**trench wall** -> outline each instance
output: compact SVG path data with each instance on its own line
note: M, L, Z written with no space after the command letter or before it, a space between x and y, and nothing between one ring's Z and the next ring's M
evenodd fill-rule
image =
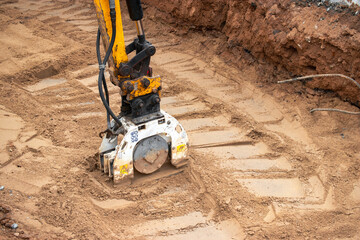
M219 31L226 39L222 45L226 47L225 51L235 53L244 51L259 61L273 65L275 69L285 69L292 76L300 76L319 73L340 73L352 77L360 83L360 16L356 4L351 7L338 4L323 4L319 1L263 0L248 0L244 1L238 0L175 0L171 1L151 0L143 0L148 7L156 10L156 16L172 24L176 24L183 28L196 28L204 30ZM360 106L360 91L355 84L343 79L327 78L329 79L316 79L307 83L307 87L325 89L335 91L343 99ZM355 4L359 0L353 0ZM240 60L234 57L234 61ZM220 50L218 54L223 54Z

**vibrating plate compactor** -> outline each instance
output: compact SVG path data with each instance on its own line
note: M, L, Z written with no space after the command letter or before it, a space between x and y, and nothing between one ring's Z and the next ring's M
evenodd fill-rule
M143 13L140 0L126 0L127 7L130 17L135 23L137 31L137 38L126 46L124 40L120 4L120 0L94 0L99 26L97 37L96 46L99 68L98 86L101 99L106 109L107 115L107 129L100 134L103 139L99 150L100 160L100 168L112 178L115 184L134 177L134 169L143 174L151 174L160 168L167 161L177 168L184 166L187 162L188 142L187 134L181 125L176 119L160 109L161 89L161 77L152 75L152 70L149 66L151 57L155 54L156 50L154 46L146 40L142 23ZM111 83L120 88L121 102L121 112L116 116L109 106L109 95L104 73L107 64ZM100 48L101 39L106 50L104 59L101 59ZM130 60L128 56L132 52L136 53Z

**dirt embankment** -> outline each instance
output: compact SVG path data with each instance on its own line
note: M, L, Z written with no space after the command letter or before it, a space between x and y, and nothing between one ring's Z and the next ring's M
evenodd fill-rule
M340 73L352 77L356 80L360 81L360 18L357 10L315 1L295 1L283 0L279 1L257 0L242 1L232 0L212 0L198 1L190 0L165 2L157 0L144 0L155 11L154 15L183 29L182 33L186 33L191 29L221 32L214 36L223 40L217 42L216 53L236 64L242 61L252 62L257 64L269 74L280 75L280 78L320 73ZM334 91L343 99L360 106L360 98L359 89L352 83L345 79L331 78L308 81L307 86L314 89L324 89Z

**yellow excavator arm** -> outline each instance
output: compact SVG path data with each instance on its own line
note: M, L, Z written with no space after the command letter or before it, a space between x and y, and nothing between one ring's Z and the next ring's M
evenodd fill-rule
M112 59L109 59L108 63L110 68L110 74L112 78L111 80L114 84L118 85L115 77L116 77L120 64L121 63L128 63L128 57L126 53L125 46L124 36L122 22L120 1L115 1L116 21L116 35L114 44L112 50ZM102 40L105 49L108 49L112 34L112 25L110 13L109 0L94 0L100 32L101 32Z
M142 11L140 0L126 0L128 10L131 19L135 22L138 36L134 41L127 46L125 45L121 13L120 0L94 0L99 26L99 32L102 38L104 48L108 50L111 44L112 44L112 50L107 62L109 66L110 79L112 83L121 88L122 104L122 112L125 114L131 112L134 117L144 115L148 113L159 111L156 107L149 111L145 110L150 108L148 106L141 111L134 110L139 109L148 102L147 99L138 100L133 102L137 98L147 95L156 94L153 98L159 98L152 101L160 102L161 86L161 80L159 76L152 78L152 71L149 66L150 62L150 57L156 53L155 47L150 42L146 41L142 23L143 12ZM133 51L136 51L136 55L132 59L128 60L128 54ZM115 27L115 41L112 43L112 38ZM101 66L103 65L99 62Z

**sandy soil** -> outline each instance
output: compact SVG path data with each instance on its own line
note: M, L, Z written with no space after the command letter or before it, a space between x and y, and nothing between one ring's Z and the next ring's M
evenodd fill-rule
M131 185L113 187L108 178L97 170L95 154L101 141L97 134L106 127L105 112L97 93L97 68L94 48L97 25L94 9L90 1L10 1L1 1L0 10L1 31L0 38L0 86L1 90L0 111L0 185L5 187L0 192L0 205L1 239L212 239L360 239L360 153L360 122L358 116L324 112L308 113L312 107L334 107L355 111L360 109L337 98L337 92L315 91L300 83L285 85L273 84L278 78L267 72L271 65L259 64L246 57L235 68L231 56L216 52L226 37L216 30L184 30L157 18L156 9L149 5L144 6L147 18L144 22L148 39L158 48L151 64L155 72L164 78L162 108L177 118L188 132L191 143L190 165L178 171L167 165L158 173L148 176L139 175ZM127 19L124 25L125 38L128 43L137 34L133 24ZM119 89L112 87L110 91L113 109L120 103ZM285 77L290 75L284 68L279 75ZM10 228L13 223L19 224L15 231Z

